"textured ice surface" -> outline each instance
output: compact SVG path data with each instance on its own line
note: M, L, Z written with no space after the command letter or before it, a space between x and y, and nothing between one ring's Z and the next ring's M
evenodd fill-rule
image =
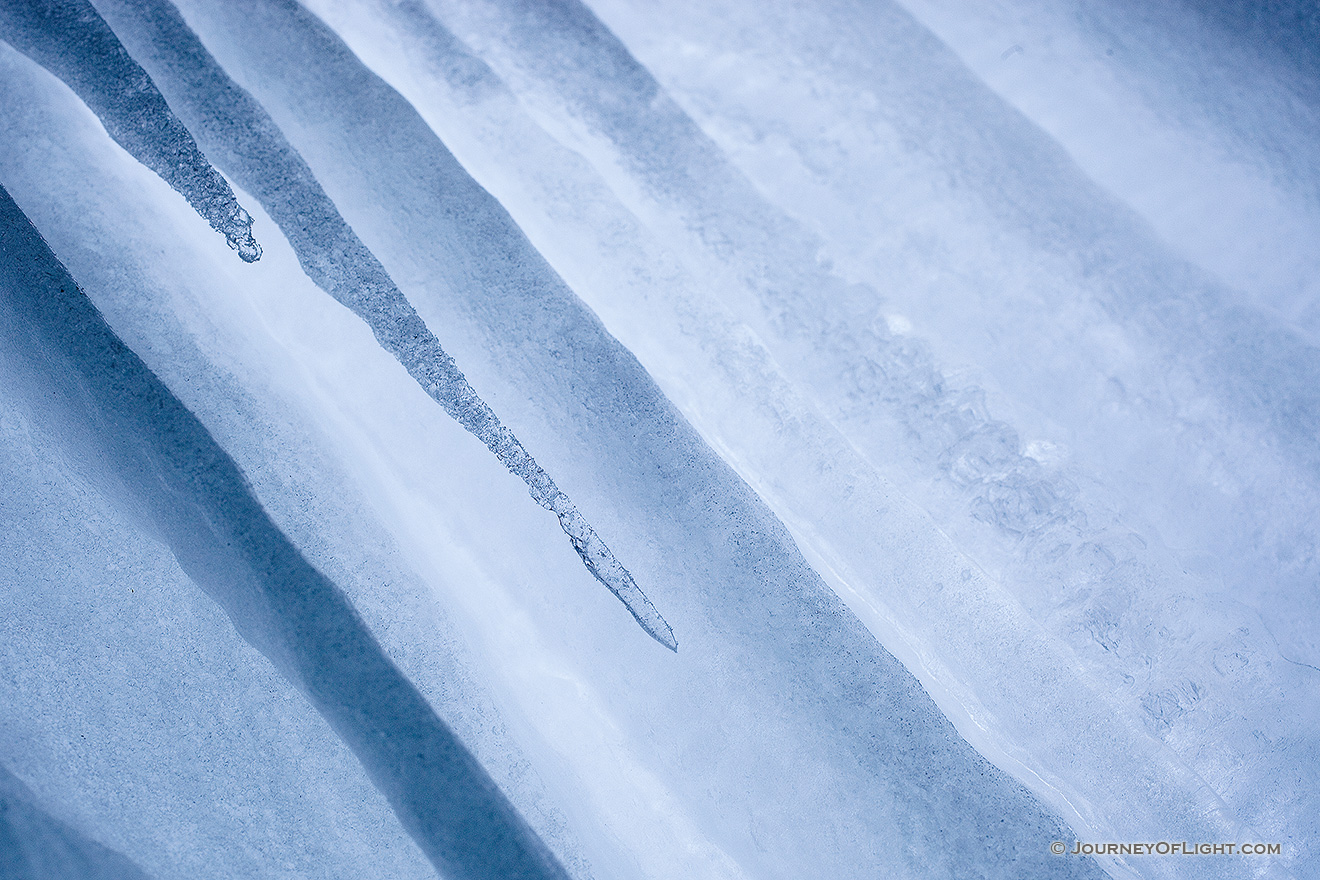
M548 852L503 797L476 760L387 657L342 593L306 560L264 512L237 467L205 429L113 333L10 198L0 190L0 228L4 244L5 324L15 331L7 341L14 354L53 380L44 390L45 414L71 434L93 435L109 475L123 483L120 490L188 576L225 611L238 633L305 695L354 753L413 837L446 875L464 878L532 878L565 876Z
M911 336L912 322L886 309L876 294L843 284L812 261L786 259L786 220L772 238L776 249L758 248L758 230L773 222L775 210L748 192L714 150L690 143L698 134L658 97L645 74L620 75L622 53L613 49L610 84L596 89L579 85L592 76L586 58L601 55L600 38L556 38L557 31L592 24L589 16L553 16L542 3L509 14L490 4L485 17L473 14L471 4L455 4L445 13L475 46L489 40L487 58L527 91L527 102L588 156L594 151L607 178L622 163L646 164L654 198L614 176L614 190L659 226L666 206L699 218L692 238L717 241L715 260L696 264L711 277L739 257L748 265L742 278L725 276L711 289L755 328L720 336L716 307L694 322L692 301L676 303L663 341L654 301L679 285L660 259L633 269L634 283L624 286L600 268L576 266L584 229L601 228L606 209L557 205L534 171L511 183L508 172L491 170L489 178L547 254L582 281L576 285L706 432L786 519L856 597L851 606L876 629L904 627L895 637L917 642L903 660L927 668L927 687L950 688L950 712L966 706L963 731L1037 781L1041 794L1100 834L1117 839L1178 821L1203 830L1204 815L1217 815L1223 829L1243 822L1214 789L1251 789L1244 802L1254 822L1276 822L1284 812L1312 809L1314 795L1298 783L1299 768L1312 764L1314 716L1310 709L1287 721L1291 707L1310 698L1309 669L1269 656L1278 650L1270 630L1232 595L1222 592L1191 604L1207 587L1187 576L1185 559L1174 559L1117 517L1101 486L1077 484L1091 475L1060 467L1069 447L1047 440L1021 442L1012 426L989 417L982 391L939 375L925 346ZM926 561L918 568L913 557L939 544L932 539L903 541L903 564L876 558L875 534L893 532L892 503L879 475L908 485L984 567L1000 575L993 591L976 566L948 559L943 577ZM805 411L774 389L788 387L775 364L814 384L805 399L827 408L831 423L848 434L844 443L798 427ZM849 220L886 204L879 195L840 207L827 218L855 232L898 225L904 218L892 215L860 230ZM1111 786L1115 776L1161 779L1160 790L1183 789L1184 794L1157 804ZM1109 676L1098 697L1083 674L1073 678L1067 669L1074 650L1098 661ZM976 228L964 218L948 232L981 260L1003 248L1004 222L993 245L974 245ZM1021 365L1044 369L1025 390L1037 395L1060 383L1061 354ZM1038 350L1069 327L1056 310L1048 323L1019 328ZM439 129L458 132L463 91L453 85L457 97L429 117ZM1083 409L1083 420L1109 416L1084 384L1062 401ZM1263 717L1294 745L1289 750L1257 750ZM759 314L728 295L742 285L760 293L774 310ZM1278 664L1282 686L1241 690L1236 685ZM681 18L706 40L725 33L694 11ZM667 147L624 154L635 131L655 142L671 131ZM688 42L674 64L689 74L700 69L696 42ZM494 89L486 88L482 110L511 130ZM619 230L611 226L598 251L602 259L620 259ZM615 94L633 82L635 100L602 99L598 108L576 109L585 98ZM409 95L418 105L437 104L438 82L419 84ZM920 204L908 199L892 206L894 214L938 207L941 200L928 192ZM911 581L911 571L925 569L935 581L963 587L935 592ZM1020 363L1022 338L1007 325L998 335ZM339 13L344 33L362 34L368 19ZM668 24L635 16L647 38L665 34ZM925 307L941 304L937 276L924 282ZM720 59L719 76L745 72L747 59ZM987 640L1001 639L1014 632L997 662L983 651ZM749 386L766 393L762 419L737 404L755 405ZM462 157L479 170L491 147L484 143ZM815 254L823 245L798 232L799 254ZM719 352L719 361L698 367L696 345ZM1285 342L1300 352L1291 371L1307 371L1313 360L1293 341ZM1041 612L1051 593L1064 607L1052 621ZM1175 653L1166 649L1175 639L1194 632L1197 642ZM394 32L406 46L419 29L411 20ZM1237 514L1259 522L1264 510L1259 505L1240 508ZM1166 745L1190 734L1201 738L1172 753ZM564 235L565 216L576 213L583 227ZM1249 780L1236 772L1245 757L1258 768ZM1139 483L1124 502L1148 506ZM378 52L371 57L384 68L405 66ZM1209 516L1199 522L1181 512L1185 526L1214 527ZM1188 865L1147 866L1147 870L1186 873ZM868 172L896 161L892 153L876 157ZM1243 727L1231 743L1220 738L1226 725ZM778 177L762 181L768 189L793 176L778 168ZM1032 318L1021 307L1002 309L1005 317ZM837 113L850 112L856 90L849 90ZM726 396L714 392L720 373L728 375ZM1041 699L1053 704L1047 715L1058 724L1042 723ZM556 121L546 109L558 102L568 111ZM800 106L823 100L818 83ZM774 287L789 283L802 286L789 298ZM1194 629L1179 621L1191 608L1198 618ZM774 346L773 358L757 351L756 340ZM459 65L432 63L440 78ZM694 186L686 181L702 175L719 183ZM1131 461L1105 476L1123 480ZM569 176L570 161L556 169L556 182ZM1055 638L1042 638L1040 622L1051 623ZM1125 414L1119 430L1143 427ZM919 31L897 32L921 47ZM1145 445L1160 435L1148 433L1130 438ZM1001 171L1001 186L1024 173ZM1012 291L1000 283L989 291L1002 298ZM641 122L621 124L622 107ZM978 93L975 82L948 91ZM777 111L783 106L768 92L766 106ZM1103 197L1089 211L1113 210ZM1096 331L1104 331L1103 314L1093 312ZM1167 376L1170 366L1161 363L1151 377ZM1236 553L1224 553L1223 562L1240 566ZM806 116L804 128L813 135L816 117ZM1204 865L1204 869L1242 870L1242 866ZM609 136L614 144L592 146L598 136ZM1239 444L1235 456L1244 463L1251 458ZM886 506L891 510L888 524L875 513ZM479 136L491 126L484 118L474 129ZM593 191L580 183L574 201ZM1015 733L1006 741L998 735L1011 725ZM1025 712L1024 694L1031 693L1031 715ZM836 491L821 491L831 474ZM733 20L737 13L722 9L721 20ZM956 118L933 121L956 129ZM731 232L712 234L716 221ZM1094 452L1110 452L1103 443L1093 443ZM653 259L634 251L629 261ZM1040 248L1024 264L1042 259ZM1023 601L1037 622L1022 614ZM720 197L701 202L712 189ZM882 602L884 612L866 616ZM1283 529L1297 528L1283 516ZM1129 438L1107 438L1111 446Z
M190 194L122 136L75 75L87 52L0 46L0 181L54 251L39 260L6 240L3 418L5 605L0 787L21 877L121 868L132 876L410 876L739 877L1310 877L1318 864L1316 547L1320 358L1316 357L1310 21L1238 6L894 3L373 0L93 1L134 67L98 78L101 92L148 73L167 109L266 229L260 263L233 260L194 211ZM1056 857L1049 843L1076 840L1278 841L1276 857ZM681 655L648 641L581 565L614 589L634 575L684 639ZM616 572L573 524L590 521L630 569ZM95 333L51 334L96 306ZM66 278L86 294L41 298ZM628 607L646 628L651 606L638 594ZM574 540L526 499L528 485ZM8 29L34 8L10 3Z
M76 831L43 811L25 785L5 769L0 766L0 869L5 877L14 880L55 880L85 878L89 880L138 880L147 876L126 858L82 836Z

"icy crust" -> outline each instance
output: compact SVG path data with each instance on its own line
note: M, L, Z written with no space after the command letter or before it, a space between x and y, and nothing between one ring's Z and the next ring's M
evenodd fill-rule
M292 244L305 271L315 283L367 322L382 347L393 355L444 410L481 441L515 475L523 480L537 503L556 514L563 529L588 570L621 601L646 632L671 650L678 650L673 631L590 524L476 392L383 267L348 226L304 162L262 108L218 66L171 4L162 0L96 0L137 57L147 66L181 117L220 166L261 202Z
M206 159L185 126L175 116L147 73L134 61L92 5L84 0L24 0L0 4L0 36L62 79L95 112L117 143L170 184L228 243L246 263L258 260L262 251L251 232L252 218L239 204L230 186Z
M568 876L467 749L384 652L342 592L309 563L265 513L237 466L189 411L114 334L6 192L0 188L0 275L12 344L51 373L49 395L77 421L93 427L111 467L185 571L225 610L241 635L301 689L354 752L437 870L461 880L564 878Z

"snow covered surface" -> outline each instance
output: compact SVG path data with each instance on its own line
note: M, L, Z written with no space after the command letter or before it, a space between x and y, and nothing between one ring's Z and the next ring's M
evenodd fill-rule
M0 702L0 877L662 878L977 877L1308 878L1320 867L1320 253L1320 20L1301 3L701 0L0 0ZM1275 855L1054 855L1053 842L1278 843Z

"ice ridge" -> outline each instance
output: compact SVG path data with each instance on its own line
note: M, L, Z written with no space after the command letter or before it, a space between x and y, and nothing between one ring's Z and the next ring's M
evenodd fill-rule
M443 876L457 880L567 880L564 870L471 753L385 653L342 591L304 557L262 508L237 465L196 418L110 328L4 188L0 187L0 320L4 343L37 363L50 378L50 396L41 405L66 409L69 420L86 423L102 445L102 458L185 572L226 611L238 632L301 690L352 750L406 828Z

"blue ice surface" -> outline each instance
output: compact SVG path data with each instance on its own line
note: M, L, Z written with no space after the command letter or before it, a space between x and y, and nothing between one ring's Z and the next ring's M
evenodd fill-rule
M657 202L675 208L719 261L737 265L760 295L757 329L785 370L811 388L832 419L871 459L917 475L923 504L938 480L957 511L1007 551L987 557L1047 610L1049 626L1073 635L1082 655L1116 667L1137 695L1136 720L1198 761L1222 745L1251 766L1223 785L1244 816L1301 837L1317 807L1315 786L1301 785L1291 768L1311 763L1315 754L1314 659L1290 643L1281 648L1251 609L1224 605L1215 593L1250 602L1286 578L1288 601L1273 601L1272 621L1314 619L1315 533L1291 515L1315 507L1320 428L1320 352L1302 333L1172 252L1133 213L1083 175L1066 151L992 92L898 4L830 2L802 15L794 3L724 4L699 24L636 40L657 56L675 55L668 80L685 84L684 107L698 107L706 127L768 167L755 193L731 161L599 20L578 3L432 3L483 40L482 52L534 107L554 106L565 128L583 125ZM1181 461L1218 459L1252 495L1234 496L1218 482L1197 488L1234 522L1232 547L1208 539L1221 568L1199 583L1164 558L1157 535L1137 532L1140 516L1114 527L1113 499L1032 458L1014 425L993 416L985 390L949 376L921 338L886 332L877 311L900 306L890 289L928 274L941 280L907 296L959 316L964 339L989 338L983 347L1011 371L997 376L1026 406L1065 423L1079 438L1078 459L1130 444L1136 460L1102 475L1125 503L1172 494L1175 477L1138 455L1170 437ZM949 181L929 188L948 200L961 197L986 214L991 229L983 241L957 227L909 232L897 206L889 214L914 240L887 241L870 207L903 191L891 178L865 186L887 155L847 156L849 135L873 131L884 146L916 152ZM1101 374L1070 345L1063 316L1080 307L1119 325L1142 360L1122 382ZM830 245L805 230L855 226L858 245L915 264L901 282L874 275L848 286L816 257ZM772 205L774 159L785 154L807 166L820 189L857 190L819 207L789 185ZM812 92L836 89L843 107L805 108L772 94L781 71L788 82L798 74ZM1265 735L1239 708L1248 702L1279 723L1271 749L1257 748ZM1176 510L1183 527L1214 535L1214 514L1196 508ZM1186 411L1204 396L1225 413L1199 425ZM1111 422L1113 397L1092 391L1107 378L1115 396L1133 403ZM981 265L1021 258L1021 271L1005 279ZM1218 651L1251 671L1234 678L1211 662ZM1020 300L1017 284L1039 272L1045 282ZM1022 254L978 254L985 241L1021 249ZM623 22L638 4L600 2ZM948 271L946 249L977 275ZM805 223L780 221L784 197ZM1291 849L1297 865L1313 863L1314 849ZM1239 432L1260 438L1249 452L1237 444ZM1269 677L1268 688L1244 684L1255 674ZM1226 569L1237 579L1227 590L1218 581ZM1039 320L1022 303L1041 299ZM1182 73L1192 81L1206 69L1200 64Z
M368 321L380 342L462 423L511 465L546 506L557 507L514 434L528 443L601 529L685 634L685 655L657 661L633 640L569 621L570 641L599 663L589 673L624 730L655 749L647 764L712 839L752 875L1098 876L1095 863L1049 857L1047 842L1070 834L1055 815L964 743L917 684L826 588L761 499L695 434L632 355L617 343L410 107L298 3L181 3L187 23L166 3L96 2L217 166L262 201L313 280ZM26 286L35 267L47 294L69 277L15 214L4 239L23 243L6 267L7 353L36 375L75 378L76 394L52 378L26 405L61 408L67 437L102 455L122 495L255 646L306 692L389 798L399 818L446 876L517 876L560 871L457 740L386 657L341 593L272 522L225 451L73 292L39 301ZM631 175L680 209L711 251L743 264L766 307L760 325L777 334L823 402L858 407L839 421L855 431L884 405L897 410L916 439L900 453L971 487L976 518L1011 536L1084 527L1087 513L1065 480L1050 481L1023 451L1013 428L949 385L922 344L876 331L860 310L877 296L816 266L817 242L768 205L620 42L581 3L509 3L505 37L547 87L617 147ZM1118 213L1104 211L1051 144L1023 126L971 124L1000 115L960 70L922 62L905 74L962 103L914 120L909 129L968 162L959 170L1008 226L1069 251L1103 292L1103 305L1179 369L1202 379L1235 418L1262 429L1309 482L1316 478L1318 360L1312 347L1165 255ZM15 40L73 85L114 134L121 109L103 97L119 80L85 76L97 64L148 85L90 18L93 51L63 54L54 30L16 30ZM901 15L889 4L877 4L819 51L873 86L867 52ZM1083 620L1105 652L1128 648L1120 593L1091 595ZM1064 562L1111 580L1129 576L1107 547L1084 544ZM417 4L404 4L457 59L456 79L489 77ZM1188 712L1180 693L1152 692L1142 705L1165 731ZM1303 780L1258 786L1262 814L1280 797L1315 798ZM615 593L618 583L579 539L576 550ZM1281 765L1315 745L1298 739L1273 750ZM150 167L152 148L120 141ZM157 102L149 117L177 126ZM579 795L567 784L555 793L567 803ZM437 340L468 370L469 385Z
M1025 227L1041 243L1066 242L1086 274L1103 277L1112 310L1156 339L1172 357L1213 378L1212 386L1242 417L1267 427L1303 469L1320 478L1320 356L1294 332L1237 305L1231 293L1192 267L1173 260L1116 212L1098 210L1090 186L1077 186L1071 161L1052 143L1027 126L1007 124L971 131L961 114L941 105L909 120L914 135L959 159L959 175L976 182L1009 228ZM519 65L618 150L621 158L658 197L676 205L714 250L751 255L753 283L761 289L769 321L780 323L782 334L811 342L829 336L826 318L848 300L882 301L875 291L861 293L816 267L820 241L802 234L781 212L766 205L715 145L591 11L579 1L525 2L490 2L500 19L502 44ZM858 84L882 93L897 86L867 67L871 31L913 26L894 4L871 4L828 50L864 77ZM940 95L972 116L979 95L962 70L940 65ZM861 326L861 315L836 318L836 327ZM887 341L873 337L865 343L883 349Z
M48 376L45 407L58 407L96 439L101 454L185 572L223 608L240 634L298 686L357 755L406 828L443 874L460 878L549 878L566 876L558 863L499 791L476 760L387 657L340 590L311 565L270 520L235 464L187 409L115 335L7 193L0 190L0 265L6 344L43 368Z
M915 682L825 587L763 504L693 432L635 360L565 286L498 204L476 184L406 102L364 67L322 24L293 4L181 5L185 16L213 55L270 113L346 218L434 327L445 327L446 343L476 387L520 437L549 457L589 516L609 521L612 537L629 545L640 580L696 650L687 663L656 665L625 643L600 675L610 698L661 750L653 759L718 840L729 842L746 862L849 874L878 859L907 871L953 876L971 858L994 877L1048 869L1091 874L1099 870L1088 862L1050 863L1038 842L1061 827L1030 795L967 748ZM848 831L828 840L790 808L806 793ZM740 810L753 809L762 832L750 846ZM301 74L313 64L319 73L315 84ZM581 636L613 646L606 633Z
M1214 25L1227 39L1251 46L1263 55L1278 58L1309 80L1312 88L1299 94L1314 106L1320 106L1320 11L1312 0L1213 0L1209 2L1188 2L1184 0L1166 0L1162 5L1171 6L1184 16L1201 18Z
M148 875L126 857L88 838L75 829L44 811L31 791L0 763L0 876L8 880L148 880Z

